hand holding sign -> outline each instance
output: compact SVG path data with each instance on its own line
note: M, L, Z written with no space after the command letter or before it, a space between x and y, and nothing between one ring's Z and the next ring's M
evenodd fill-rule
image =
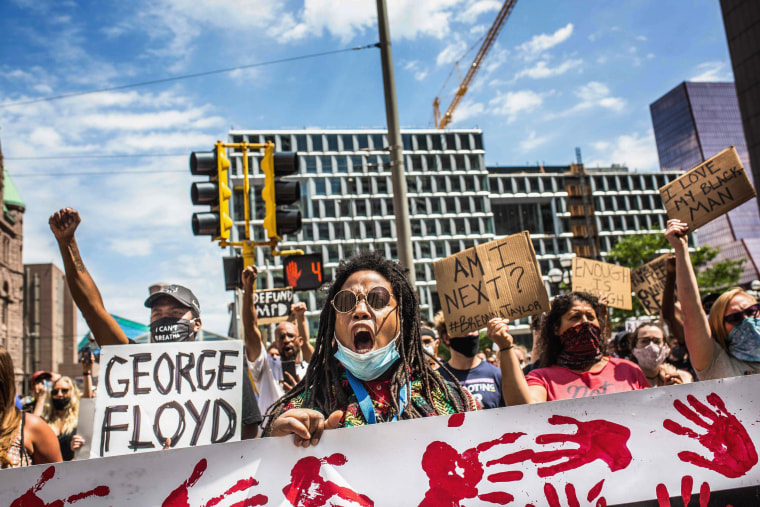
M631 277L629 268L578 257L574 257L572 268L572 285L573 291L586 292L598 297L606 296L607 300L605 304L611 307L629 310L632 309L631 288Z

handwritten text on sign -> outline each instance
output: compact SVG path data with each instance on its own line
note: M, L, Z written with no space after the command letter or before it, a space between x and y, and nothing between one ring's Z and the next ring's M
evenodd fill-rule
M667 260L670 254L665 254L636 269L631 272L631 282L633 291L649 315L658 315L661 309L662 295L667 272Z
M498 317L514 320L522 317L539 314L549 309L548 297L541 275L540 270L528 232L524 232L468 249L434 263L434 268L439 297L443 310L448 333L454 338L483 328L491 318Z
M320 444L304 449L293 445L292 437L267 438L217 445L22 468L0 471L0 499L12 507L73 504L77 507L143 505L180 507L217 505L320 507L332 505L374 506L506 505L510 506L621 505L637 506L670 505L668 497L678 497L674 505L756 505L760 482L758 458L760 426L754 422L760 410L760 376L756 375L563 401L520 406L323 432ZM382 480L377 479L377 470L382 468Z
M572 268L572 290L586 292L595 296L606 296L608 306L628 310L632 309L631 286L630 270L629 268L578 257L574 257Z
M97 397L91 457L110 456L161 449L166 439L171 438L171 447L184 447L236 440L240 440L243 368L243 354L242 343L238 341L218 341L109 346L102 348L100 386Z
M692 230L696 229L756 196L756 193L742 165L735 148L731 146L659 189L661 197L669 218L678 219L688 224Z
M283 289L277 289L254 291L253 299L257 314L258 322L261 325L285 321L290 313L290 308L293 301L293 288L287 288Z

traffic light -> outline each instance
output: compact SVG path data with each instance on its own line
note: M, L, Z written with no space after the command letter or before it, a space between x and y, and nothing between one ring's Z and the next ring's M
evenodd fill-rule
M264 227L270 239L275 238L279 239L286 234L297 233L301 228L302 217L299 208L288 208L284 206L296 203L300 200L300 184L296 181L282 181L277 178L298 173L298 157L296 152L284 152L274 153L273 143L267 143L265 154L260 163L261 169L265 175L265 184L261 194L265 204L265 212Z
M211 207L210 212L194 213L192 219L193 235L210 235L215 240L229 240L233 223L230 213L230 200L231 192L228 181L229 160L226 156L222 142L217 142L213 152L192 152L190 158L190 173L197 176L209 176L209 182L194 182L191 188L191 198L194 205L207 205Z
M291 286L295 290L299 291L304 290L312 290L317 289L323 285L327 280L325 280L321 254L307 254L303 255L292 255L285 258L283 264L284 278L287 286Z

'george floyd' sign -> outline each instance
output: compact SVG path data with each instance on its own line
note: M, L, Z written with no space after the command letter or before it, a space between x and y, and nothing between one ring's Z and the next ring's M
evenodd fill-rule
M669 219L678 219L688 224L691 230L696 229L751 199L756 197L756 193L743 167L734 147L730 146L716 155L685 173L675 180L659 189Z
M91 457L113 456L161 449L166 439L171 438L171 448L188 447L240 440L243 382L243 347L240 341L219 341L107 346L102 348L100 384L96 404L91 453Z
M448 332L454 338L483 328L491 318L498 317L514 320L549 310L549 301L528 231L523 232L470 248L433 263L439 298L443 311Z
M607 306L627 310L632 310L631 285L630 268L579 257L574 257L572 267L572 290L586 292L598 297L606 296Z
M631 272L631 284L634 293L639 300L646 311L650 315L659 315L661 308L662 297L667 271L667 260L670 254L664 254Z

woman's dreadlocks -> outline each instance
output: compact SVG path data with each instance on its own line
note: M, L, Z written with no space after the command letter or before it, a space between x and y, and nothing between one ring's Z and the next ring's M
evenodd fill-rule
M348 261L342 262L336 270L335 277L322 310L314 353L304 378L288 393L270 407L268 412L270 416L264 433L268 434L274 421L293 398L303 395L302 407L315 409L326 415L345 408L348 402L346 394L341 386L339 362L333 357L337 347L333 341L335 330L335 313L331 301L353 273L366 270L377 272L389 281L398 306L401 334L396 344L400 359L391 368L393 372L390 383L391 398L395 413L399 413L398 399L401 388L411 381L412 376L418 375L422 383L422 395L433 407L433 389L437 388L449 398L449 402L460 412L468 410L464 396L447 386L445 380L431 369L421 346L419 305L416 293L410 283L404 268L374 251L362 251ZM425 416L411 402L404 410L401 419L411 419Z

